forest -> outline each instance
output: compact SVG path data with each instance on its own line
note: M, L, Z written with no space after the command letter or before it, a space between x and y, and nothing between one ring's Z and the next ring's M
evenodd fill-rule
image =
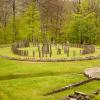
M69 41L70 43L87 44L100 44L100 0L22 0L24 1L18 0L0 0L0 44L8 44L13 43L19 41L23 39L29 39L27 40L36 42L38 41L41 43L47 42L50 43L65 43Z

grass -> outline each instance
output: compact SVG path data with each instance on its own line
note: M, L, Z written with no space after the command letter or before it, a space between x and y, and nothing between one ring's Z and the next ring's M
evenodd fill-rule
M79 82L85 79L88 79L83 75L84 69L86 69L87 68L100 66L100 60L85 61L75 62L65 62L55 63L57 62L49 63L40 63L22 62L14 61L2 59L0 59L0 78L6 76L6 78L8 77L8 79L0 81L0 100L48 100L61 100L61 99L69 94L73 93L75 91L79 91L84 92L89 94L94 91L98 89L100 89L100 82L98 81L94 81L84 85L78 87L70 90L67 90L63 92L48 96L43 96L44 94L49 92L53 90L61 87L67 85L74 83ZM20 75L24 75L25 74L31 75L31 77L20 77ZM100 100L100 94L93 99L96 100ZM15 75L15 79L9 79L9 78L11 75ZM19 78L18 76L19 74Z
M63 92L48 96L42 96L46 93L50 92L55 89L59 88L63 86L78 82L87 79L83 74L83 73L86 68L95 67L99 67L100 65L100 60L84 61L69 62L65 62L41 63L26 62L14 61L3 59L0 58L0 100L48 100L61 100L61 99L69 94L71 94L75 91L80 91L89 94L94 91L98 89L100 89L100 82L98 81L94 81L89 83L70 90L67 90ZM15 55L11 52L11 48L9 47L5 48L0 48L0 55L3 55L13 57L20 57L22 56ZM71 48L70 51L70 57L74 56L73 55L73 50L76 50L77 56L78 57L80 57L79 51L81 50L78 48ZM37 48L30 47L32 48L22 48L28 50L29 50L30 58L32 55L32 51L35 50L36 52L36 57L38 58ZM57 56L56 51L53 47L54 55L53 53L53 58L63 58L67 56L62 53L62 54ZM91 57L91 55L96 55L100 54L100 53L99 49L96 49L96 51L94 54L90 54ZM95 100L100 100L100 95L93 99ZM96 47L99 48L99 46ZM89 55L85 55L88 56L89 56ZM84 57L83 55L82 57Z

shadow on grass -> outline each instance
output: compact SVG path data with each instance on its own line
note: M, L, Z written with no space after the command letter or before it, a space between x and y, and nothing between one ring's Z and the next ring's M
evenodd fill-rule
M40 73L33 75L35 74L25 73L27 74L22 73L24 74L18 73L20 74L9 74L11 75L0 76L0 81L7 80L17 79L22 78L27 78L38 77L42 77L49 76L47 77L52 76L56 76L65 75L69 75L67 72L67 74L57 73L44 73L46 74L42 73ZM83 74L81 73L76 73L78 74L74 73L70 75L81 75Z
M30 78L35 76L32 74L16 74L14 75L12 74L4 76L0 76L0 81L7 80L9 80L21 78Z

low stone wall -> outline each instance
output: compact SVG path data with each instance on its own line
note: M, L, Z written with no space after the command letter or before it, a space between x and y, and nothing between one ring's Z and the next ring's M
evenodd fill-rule
M81 85L83 85L92 81L96 80L96 78L91 78L86 80L73 84L71 84L67 86L65 86L61 88L55 90L46 94L45 95L45 96L50 95L57 93L62 92L66 90L73 89L71 88L77 87Z
M71 94L66 97L65 97L61 100L92 100L95 96L100 94L100 90L95 90L97 91L92 92L90 95L82 92L75 91L74 94Z
M18 58L5 56L0 55L0 58L5 58L6 59L13 60L24 61L37 62L61 62L74 61L80 61L91 60L100 59L100 55L95 56L91 56L83 58L77 58L65 59L67 58L61 59L37 59L26 57L28 58Z

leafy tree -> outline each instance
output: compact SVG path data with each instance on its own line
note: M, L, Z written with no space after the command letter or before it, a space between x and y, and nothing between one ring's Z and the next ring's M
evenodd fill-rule
M89 14L85 16L84 16L80 14L74 14L73 17L74 17L70 24L70 29L68 33L69 33L68 36L68 40L73 43L82 43L80 44L86 43L91 44L95 43L96 31L95 18L95 14L93 13L91 13Z

